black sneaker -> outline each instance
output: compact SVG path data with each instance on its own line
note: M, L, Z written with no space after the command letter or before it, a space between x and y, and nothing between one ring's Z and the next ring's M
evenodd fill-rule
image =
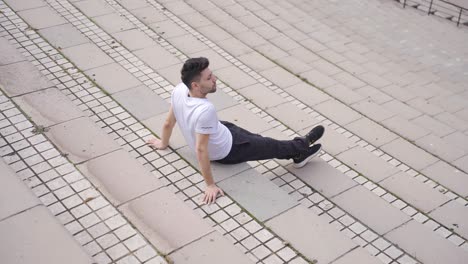
M323 136L325 128L321 125L319 125L315 127L314 127L305 137L308 143L309 141L309 146L313 144Z
M304 166L313 158L318 155L321 149L321 144L316 144L310 147L307 154L298 155L300 156L296 158L293 158L293 166L296 168L300 168Z

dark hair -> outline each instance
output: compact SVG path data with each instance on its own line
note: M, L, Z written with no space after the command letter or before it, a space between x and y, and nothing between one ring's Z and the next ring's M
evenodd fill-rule
M191 58L186 61L185 62L181 70L181 78L183 83L190 89L191 89L191 83L194 81L198 81L200 80L201 72L206 69L209 65L209 61L207 58L203 57L198 57L200 58Z

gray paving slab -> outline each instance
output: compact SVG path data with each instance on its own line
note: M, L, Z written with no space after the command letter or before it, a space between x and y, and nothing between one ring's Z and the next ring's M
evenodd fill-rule
M467 154L465 150L458 148L458 145L454 145L446 142L437 135L429 134L415 141L415 144L446 161L452 162L463 156Z
M456 131L455 130L455 129L450 127L439 121L427 115L422 115L412 120L412 122L413 122L418 125L429 130L434 134L440 137L442 137L450 134Z
M90 264L95 262L91 258L77 242L46 208L41 205L9 218L0 222L0 234L2 238L2 242L0 248L0 256L2 256L2 263L38 263L61 264L65 263L74 264Z
M24 10L17 13L20 17L24 19L32 28L37 29L41 29L66 23L67 22L48 6L45 6L32 9Z
M0 66L18 62L26 60L26 58L9 42L6 38L0 37Z
M235 57L249 53L253 51L250 47L246 45L236 38L232 37L234 38L229 38L217 43L219 46L231 55Z
M287 103L266 109L265 110L266 112L292 129L296 131L299 131L319 123L319 121L309 114L303 110L302 110L297 107L291 107L291 105ZM296 118L290 118L294 116Z
M169 109L169 104L160 97L155 93L145 86L143 85L137 87L118 92L112 95L116 101L117 101L133 115L138 119L147 119L165 112Z
M256 52L250 52L252 53L245 54L238 57L239 60L254 70L258 72L267 69L277 66L274 63L267 58L260 54ZM244 34L251 33L253 32L248 32Z
M468 134L457 131L457 132L451 134L443 138L444 141L454 146L456 146L466 151L468 151Z
M157 115L141 121L144 125L159 136L161 137L162 135L162 127L167 117L168 112L164 112L164 113ZM178 149L182 147L187 145L187 144L180 130L178 125L176 125L173 129L171 137L169 142L169 146L174 149Z
M58 148L61 152L68 155L67 157L74 163L79 163L104 154L117 150L120 147L111 138L91 121L86 118L78 118L73 120L58 124L51 127L46 133L48 137Z
M108 5L107 5L105 1L99 0L86 0L82 1L79 1L74 4L76 7L89 17L93 17L112 13L115 11Z
M269 129L271 129L271 125L264 120L259 117L248 110L242 105L238 105L231 107L218 112L218 116L219 120L227 121L235 124L253 133L260 133Z
M131 88L141 85L143 84L126 70L121 66L117 63L111 63L85 71L86 75L92 80L97 83L100 87L109 93L112 94Z
M162 183L124 150L118 150L87 161L79 165L78 168L93 184L97 188L104 193L106 198L110 200L115 206L118 206L140 196L162 187Z
M367 117L377 122L380 122L394 116L394 114L383 107L368 99L357 102L351 105L354 110L358 111Z
M222 164L215 162L211 162L211 167L214 181L219 182L238 174L251 168L247 163L242 163L230 165ZM195 167L199 168L199 164L195 154L193 150L186 146L185 147L178 149L178 153L186 160Z
M401 199L410 204L417 209L423 212L427 213L447 202L449 198L435 189L430 186L419 181L405 172L401 172L391 176L379 183L381 186Z
M338 159L366 177L374 182L379 182L388 177L394 174L399 172L400 170L386 162L386 161L378 157L367 150L359 146L357 146L338 155L337 158Z
M306 63L293 56L288 56L290 57L286 57L278 59L279 64L286 68L287 70L292 72L294 74L299 74L307 71L312 70L312 67Z
M443 161L439 161L420 171L428 177L457 193L464 197L468 196L468 175L465 173Z
M331 97L325 93L315 87L303 82L301 82L297 84L289 87L285 89L285 91L305 104L309 106L314 106L320 103L327 101L331 99Z
M35 123L46 127L84 116L84 113L74 106L73 104L62 92L55 88L50 88L43 90L26 94L13 99L26 114L33 119Z
M168 39L169 42L173 45L177 47L181 52L188 53L193 53L209 49L210 48L201 41L191 35L187 33L187 34Z
M332 78L314 69L315 70L308 71L300 74L300 76L306 80L308 82L321 89L325 89L326 88L337 84L338 82L336 81Z
M70 24L64 24L42 29L39 30L39 33L46 38L51 45L59 49L67 48L70 47L82 44L89 43L90 41L76 29Z
M448 263L459 264L466 263L466 259L468 259L468 253L461 248L454 245L449 241L445 239L416 221L412 220L412 221L386 234L385 237L394 243L397 244L409 254L417 257L417 259L423 263L431 264Z
M298 204L294 199L267 178L262 176L260 173L253 169L250 169L220 182L218 184L223 190L244 208L256 218L261 221L265 221L289 209Z
M344 104L336 100L332 99L319 104L314 107L312 107L328 118L340 125L345 125L359 119L363 116Z
M454 162L453 163L453 164L461 169L466 173L468 172L468 155L465 156L459 159Z
M7 95L12 96L22 95L23 94L40 90L54 86L51 82L46 79L30 62L26 61L22 61L20 62L14 63L2 66L0 66L0 84Z
M408 104L418 110L431 116L433 116L439 114L443 112L443 109L434 104L429 103L428 101L420 97L418 97L409 101L408 100Z
M89 69L94 68L108 64L114 62L107 54L102 51L96 46L89 43L84 44L78 45L63 49L62 48L62 53L72 61L79 68L84 71Z
M243 88L257 83L257 81L246 73L241 70L235 66L229 66L215 71L214 70L214 74L222 81L235 90ZM210 63L210 67L211 69L211 65Z
M465 238L468 237L468 224L466 220L468 217L468 208L457 202L453 200L446 204L445 204L431 212L429 215L439 222L444 224L446 226L451 229L456 233Z
M413 108L409 105L402 102L398 100L391 100L381 105L385 108L401 117L409 120L417 117L422 115L423 113Z
M233 264L241 264L254 263L245 255L217 232L213 232L208 235L180 249L169 255L169 257L174 263L187 264L193 263L216 264L220 263Z
M137 9L132 9L131 13L135 16L140 20L146 24L152 24L163 21L168 20L168 18L161 12L155 8L146 6L145 7L135 8ZM129 3L130 1L126 1L127 2L122 2L123 6L128 8L129 6L128 2ZM133 4L134 2L135 1L131 1ZM148 4L146 1L144 3Z
M405 163L411 167L417 170L421 170L434 163L437 162L437 158L436 158L427 152L403 139L399 138L395 140L380 147L382 150L395 157L401 161Z
M214 230L206 223L190 208L185 204L174 194L165 188L162 188L135 199L119 207L123 213L140 231L144 236L164 254L168 254L181 247L201 238Z
M297 169L292 166L289 166L288 169L295 175L303 181L309 186L313 188L322 194L326 197L332 197L357 185L357 183L347 176L321 159L316 158L312 160L305 166L303 168Z
M317 263L329 263L336 259L357 246L357 245L329 224L323 219L316 215L310 210L300 205L272 219L265 224L272 229L272 230L291 244L291 246L299 251L310 260L316 260Z
M366 141L377 147L385 144L394 140L399 137L391 131L385 128L379 124L367 118L362 118L345 125L345 128L357 135Z
M41 204L41 203L37 198L26 185L20 179L10 167L0 158L0 174L2 175L0 178L0 186L4 187L0 195L0 221L6 218L24 211Z
M362 248L358 247L345 255L341 257L337 260L331 263L336 264L348 264L352 263L367 264L380 264L381 262L378 258L371 256L370 253Z
M13 10L18 11L40 7L47 5L43 0L5 0L5 4L6 2Z
M120 0L116 1L118 2L123 6L130 10L131 10L139 8L147 7L149 5L146 1L142 0Z
M213 42L216 42L227 39L231 37L232 36L217 25L213 24L205 26L202 27L198 27L197 30L198 31Z
M118 32L112 34L116 41L120 43L128 49L128 50L133 51L149 47L155 44L155 42L143 32L138 29L131 29L127 30Z
M110 13L110 14L99 16L93 18L93 21L106 32L111 34L117 32L133 29L136 27L132 24L122 16L116 13Z
M276 66L276 67L271 68L260 72L261 75L278 86L279 87L283 89L291 86L301 82L301 79L300 79L281 67Z
M246 100L251 100L255 104L263 109L267 109L278 105L287 102L284 98L280 96L264 85L260 83L257 83L241 89L238 92L248 99Z
M336 84L325 89L326 92L330 94L335 98L347 104L351 104L356 103L365 99L365 97L357 93L351 89L344 85L340 84Z
M132 53L135 55L152 68L156 70L168 67L174 65L179 65L179 73L180 75L180 70L182 66L182 62L177 59L174 55L170 53L163 48L157 45L152 45L152 46L141 49ZM180 77L179 80L180 83Z
M186 34L186 31L174 22L170 20L164 20L148 25L148 26L154 30L159 34L167 38L169 38L179 36Z
M182 64L174 64L174 65L163 68L158 70L158 73L163 77L169 82L173 85L175 86L180 83L181 83L181 77L180 73L182 66Z
M239 104L237 101L223 91L218 89L216 92L208 95L208 99L212 102L218 112L219 111L229 108L238 104Z
M397 227L411 219L407 215L393 206L364 187L359 185L333 198L332 201L339 206L339 207L358 219L363 223L380 234L383 234ZM380 216L386 216L383 218Z

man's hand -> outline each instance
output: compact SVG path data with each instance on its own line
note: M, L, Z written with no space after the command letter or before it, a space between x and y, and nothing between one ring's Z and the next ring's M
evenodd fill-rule
M214 184L210 185L208 185L205 191L204 196L203 202L206 204L209 204L214 203L219 193L222 196L224 196L224 194L223 190L218 187Z
M156 138L154 138L147 141L146 140L146 144L153 148L161 150L167 149L166 148L169 146L164 144L163 143L160 139Z

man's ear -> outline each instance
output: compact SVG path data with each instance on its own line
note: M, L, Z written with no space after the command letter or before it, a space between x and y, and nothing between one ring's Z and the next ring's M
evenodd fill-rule
M192 82L191 85L191 89L193 90L195 90L193 89L198 90L200 86L199 83L195 82Z

